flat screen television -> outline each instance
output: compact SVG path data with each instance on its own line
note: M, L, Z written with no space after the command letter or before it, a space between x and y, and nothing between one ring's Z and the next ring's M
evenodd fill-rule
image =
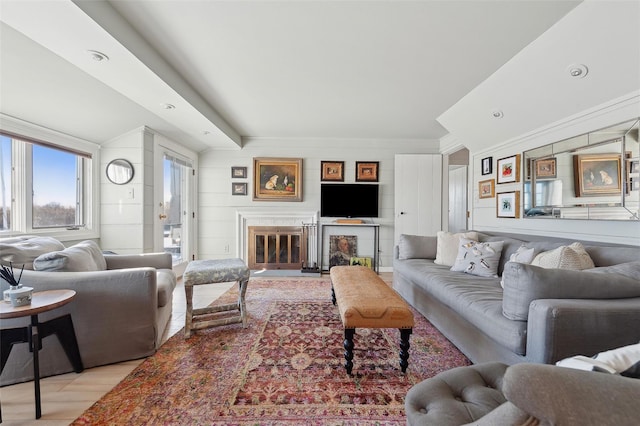
M378 184L321 184L321 217L334 217L355 218L378 217Z

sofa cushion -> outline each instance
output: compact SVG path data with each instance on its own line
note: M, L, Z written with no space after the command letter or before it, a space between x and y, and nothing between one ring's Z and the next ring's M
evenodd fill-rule
M586 271L598 273L615 273L623 275L634 278L640 279L640 260L630 262L622 263L614 265L601 267L597 267L592 269L587 269Z
M555 249L538 254L530 264L546 268L555 268L576 270L580 270L594 268L595 266L592 260L581 243L575 242L567 246L560 246Z
M76 272L99 271L106 270L106 262L102 253L99 247L94 241L86 240L62 250L48 253L38 256L34 261L34 269L37 271L55 271Z
M452 266L455 262L457 255L458 255L459 241L461 237L478 241L478 233L474 231L463 233L458 233L454 234L446 231L437 231L437 246L436 255L434 263L441 265Z
M465 238L460 238L460 242L457 256L454 264L451 268L451 271L468 273L468 274L487 277L497 277L497 270L502 251L503 241L495 242L479 242Z
M18 237L13 237L0 240L0 264L8 266L12 263L14 267L21 267L24 263L24 269L32 270L34 260L39 256L43 254L58 250L64 250L64 245L59 241L50 237L28 236L22 236Z
M530 302L537 299L612 299L640 297L640 280L614 273L600 273L563 269L547 269L536 266L512 262L505 264L504 279L503 316L513 320L528 320Z
M424 236L401 234L398 241L399 255L399 259L409 259L414 258L433 259L436 257L437 245L437 237L431 236Z
M592 371L606 372L612 374L620 374L627 377L640 378L640 343L606 351L601 352L592 358L580 355L575 356L558 361L556 365L563 367Z

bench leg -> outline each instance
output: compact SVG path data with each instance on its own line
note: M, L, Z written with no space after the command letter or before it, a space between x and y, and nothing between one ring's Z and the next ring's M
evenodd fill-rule
M332 284L331 290L332 296L332 301L334 306L335 306L337 302L334 289Z
M409 350L410 346L409 339L413 329L400 329L401 336L400 349L400 354L399 352L400 360L400 366L403 373L405 373L408 366Z
M248 284L248 280L240 280L239 283L239 295L238 304L240 312L240 316L243 328L247 328L246 306L245 301L245 296Z
M185 285L184 287L185 289L186 305L185 324L184 337L188 339L191 335L191 330L193 319L193 285Z
M346 361L345 366L347 374L351 375L352 370L353 366L353 350L354 346L353 341L353 337L355 333L355 329L351 328L352 329L345 329L345 333L344 348L345 349L344 356Z

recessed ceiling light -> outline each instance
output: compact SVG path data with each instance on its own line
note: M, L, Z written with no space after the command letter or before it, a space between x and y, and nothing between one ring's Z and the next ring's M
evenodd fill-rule
M168 103L165 103L161 104L161 107L167 110L172 110L176 108L173 104Z
M492 113L491 112L493 118L500 119L504 117L504 115L503 111L499 110L495 109L497 110L493 110Z
M105 54L101 52L93 50L88 50L87 52L93 60L98 62L107 61L109 60L109 57Z
M582 64L572 64L567 67L567 71L571 77L576 78L584 78L588 73L588 67Z

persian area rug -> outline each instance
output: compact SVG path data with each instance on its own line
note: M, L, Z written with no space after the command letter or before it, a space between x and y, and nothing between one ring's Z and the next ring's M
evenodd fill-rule
M181 331L169 339L155 354L144 361L127 377L75 421L73 425L128 424L287 425L291 424L344 425L405 425L404 398L411 385L445 370L471 363L422 316L414 311L416 322L410 342L408 371L403 375L399 366L399 329L356 329L353 376L347 375L344 366L344 333L337 308L331 302L331 287L328 278L250 279L247 291L248 329L236 324L197 331L187 340ZM215 303L237 301L237 290L234 286Z

